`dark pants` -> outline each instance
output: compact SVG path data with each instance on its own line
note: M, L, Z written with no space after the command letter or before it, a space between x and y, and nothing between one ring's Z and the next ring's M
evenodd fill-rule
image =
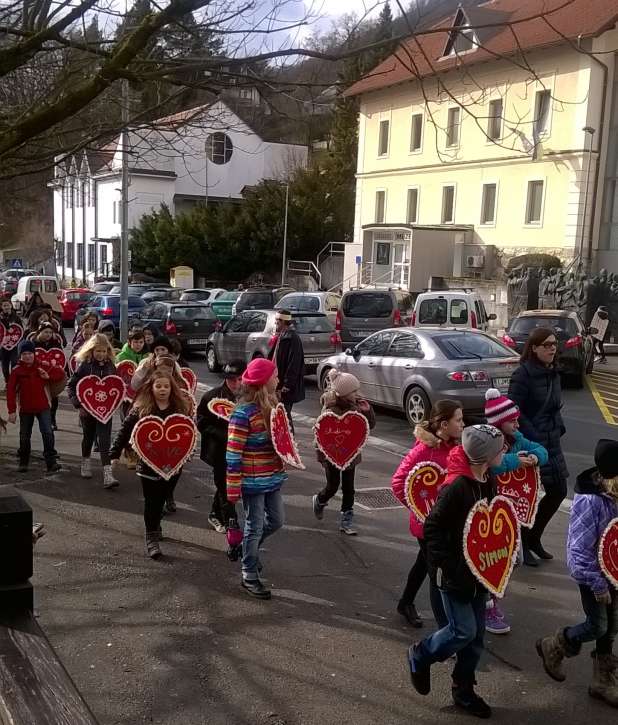
M292 415L292 411L293 403L289 402L284 402L283 404L289 420L291 430L294 435L295 432L294 425Z
M601 340L595 339L595 349L601 357L601 359L605 359L606 355L605 354L604 344L603 340Z
M417 594L426 578L428 573L426 557L426 545L424 539L416 539L420 548L415 562L410 570L405 588L400 601L401 604L414 604ZM429 587L430 603L437 625L441 628L447 625L448 621L445 612L440 591L434 582L430 578Z
M527 541L539 541L547 525L559 508L567 493L567 485L566 480L561 478L559 481L554 481L550 483L543 482L543 486L545 491L545 495L539 503L534 525L530 530L522 529L523 544L526 546Z
M227 497L227 468L225 458L213 465L213 477L216 488L213 500L211 512L218 520L225 525L229 524L230 519L236 519L236 514L235 507L228 502Z
M610 588L611 601L609 605L597 601L592 590L588 586L579 585L580 593L583 608L586 615L586 620L579 624L565 629L564 633L567 644L567 651L570 657L579 653L582 643L596 641L596 652L601 655L612 654L613 643L618 633L618 591Z
M18 358L18 349L16 347L11 350L0 349L0 358L2 366L2 372L4 377L5 383L7 383L11 370L17 364Z
M144 520L146 532L149 533L156 532L160 527L165 501L172 495L181 473L180 472L167 481L161 478L153 479L147 478L140 476L144 498Z
M54 425L56 425L56 419L57 411L59 403L59 399L56 397L52 397L51 400L50 410L52 423Z
M325 462L324 465L326 473L326 486L317 494L319 503L325 505L337 492L340 486L342 490L342 498L341 511L349 511L353 509L354 501L354 488L355 466L351 466L345 470L341 471L329 462Z
M82 417L81 420L83 432L82 443L82 456L86 458L90 457L95 439L98 443L102 466L110 465L111 461L109 455L109 450L111 442L112 419L105 424L98 421L92 416L88 415L87 417Z
M50 410L48 409L36 414L20 413L20 445L18 453L20 463L25 464L29 462L31 450L31 436L35 418L37 419L44 447L44 458L48 466L56 462L57 455L55 448L55 441L52 427Z

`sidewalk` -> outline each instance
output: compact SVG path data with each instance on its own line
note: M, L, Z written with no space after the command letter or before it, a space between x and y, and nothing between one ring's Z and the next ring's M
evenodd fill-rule
M133 473L122 469L120 489L103 491L98 466L92 481L79 479L79 432L76 413L62 399L57 444L65 472L45 478L42 460L35 460L29 475L16 474L16 431L13 425L2 439L2 481L16 485L49 531L36 547L34 580L39 621L101 725L332 725L397 725L472 722L450 706L448 663L434 667L432 694L423 699L411 689L405 659L408 644L432 629L426 589L418 601L427 625L422 631L407 628L394 608L416 550L408 531L408 518L405 509L368 510L357 506L358 538L341 537L337 529L337 507L334 500L320 523L311 514L311 496L325 479L312 450L309 426L300 420L297 426L306 472L291 472L285 491L287 526L265 546L265 577L273 586L272 602L252 601L239 587L239 566L226 560L224 537L206 526L212 491L207 468L196 458L187 466L177 490L179 511L163 522L165 559L154 563L143 554L142 504L139 485ZM591 661L587 651L567 664L568 682L560 686L545 675L533 647L536 638L580 617L579 596L564 567L564 547L567 518L560 512L552 523L546 545L558 558L536 570L516 570L504 608L512 619L513 632L505 638L489 635L478 687L495 709L494 721L538 725L559 721L567 725L611 720L611 709L587 697ZM399 457L369 445L357 474L357 490L387 486ZM36 431L32 443L41 449Z

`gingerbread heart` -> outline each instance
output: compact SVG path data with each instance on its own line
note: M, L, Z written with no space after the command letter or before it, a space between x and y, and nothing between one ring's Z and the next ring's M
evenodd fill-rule
M79 401L83 408L102 424L107 423L124 400L125 394L125 385L121 377L117 375L108 375L102 378L95 375L88 375L77 382L76 393Z
M300 469L305 469L299 454L298 448L290 427L289 419L283 404L279 403L271 412L270 425L272 443L275 450L283 462Z
M496 496L488 506L486 498L476 502L469 512L464 529L463 541L464 555L471 571L475 577L485 588L498 597L504 596L515 562L520 540L519 522L512 502L506 497Z
M189 408L188 415L193 418L195 416L197 408L197 402L194 396L187 390L181 388L181 393L185 399L189 402Z
M116 364L116 373L123 381L125 385L125 400L132 401L135 397L136 393L131 387L131 380L138 366L132 360L123 360Z
M615 517L609 524L604 531L601 537L598 552L599 563L603 572L614 588L618 588L618 517Z
M187 388L192 395L194 394L197 388L197 377L194 371L187 367L182 367L180 371L183 378L187 384Z
M69 358L69 360L68 365L69 369L72 374L75 373L78 368L80 364L80 362L75 354Z
M50 367L54 366L63 369L66 364L66 358L62 349L58 348L51 348L47 350L37 347L35 350L36 361L44 367Z
M168 480L178 472L193 452L197 437L197 429L193 420L187 416L179 414L173 414L163 420L155 416L147 416L139 420L135 426L131 438L131 444L138 455L151 469L164 479Z
M319 416L314 425L315 443L328 461L340 470L345 470L353 461L364 446L369 436L369 426L365 417L356 411L349 411L340 416L328 411Z
M231 414L235 407L235 403L225 398L212 398L207 405L209 411L216 416L224 420L229 421Z
M514 506L520 525L528 528L533 526L538 508L540 484L540 472L538 466L528 467L522 467L497 477L497 486L499 494L511 500Z
M17 323L11 323L7 328L3 324L4 333L0 345L4 350L12 350L17 346L23 337L24 333L23 327Z
M442 485L446 478L447 471L433 461L424 461L416 464L407 476L404 488L404 493L406 504L420 523L424 523L436 500Z

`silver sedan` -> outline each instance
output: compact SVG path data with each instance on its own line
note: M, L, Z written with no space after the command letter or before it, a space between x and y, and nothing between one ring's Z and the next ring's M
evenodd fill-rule
M440 399L461 400L467 419L484 417L485 393L490 386L507 393L510 378L519 361L513 351L491 336L480 331L437 328L392 328L375 333L343 353L329 357L320 363L317 372L320 389L324 389L328 372L333 368L352 373L360 380L362 395L375 404L404 411L412 426L426 419L434 402Z

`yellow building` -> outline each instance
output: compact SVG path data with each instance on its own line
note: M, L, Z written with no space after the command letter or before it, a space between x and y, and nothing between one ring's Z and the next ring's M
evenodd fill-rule
M618 47L618 0L493 0L477 3L464 7L429 33L409 38L386 60L346 92L360 98L359 137L354 241L345 248L344 287L356 286L357 282L403 285L416 292L426 286L429 275L490 276L495 261L530 252L547 252L567 260L576 257L618 273L618 216L616 127L618 123L615 64Z

